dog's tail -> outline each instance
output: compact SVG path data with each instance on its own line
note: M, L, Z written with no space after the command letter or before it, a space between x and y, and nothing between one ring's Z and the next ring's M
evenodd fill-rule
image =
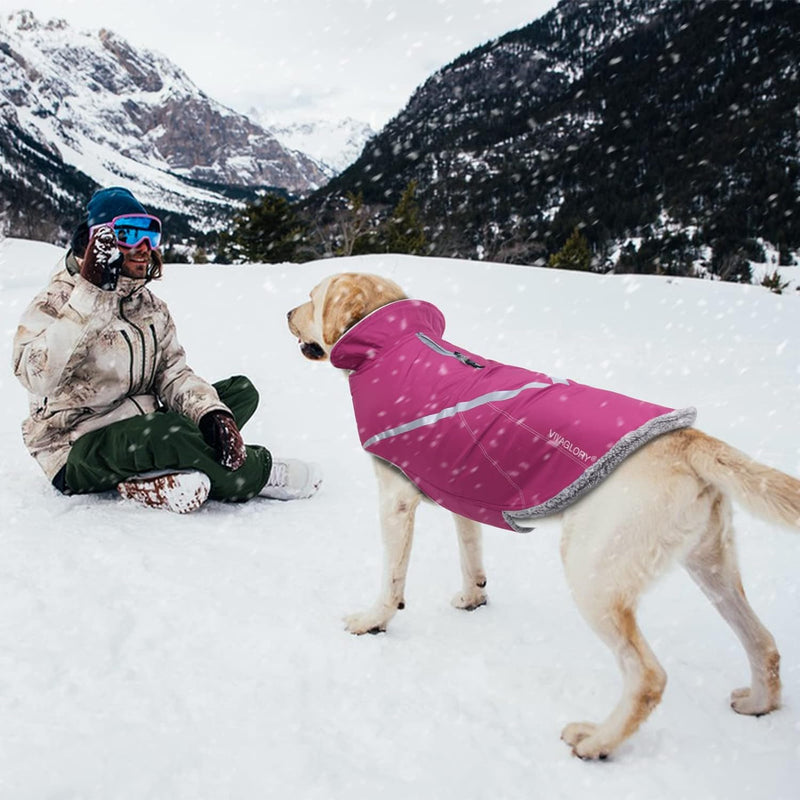
M800 480L758 462L723 442L694 429L685 431L692 437L688 449L689 463L699 476L711 484L717 486L737 500L752 513L771 522L800 530Z

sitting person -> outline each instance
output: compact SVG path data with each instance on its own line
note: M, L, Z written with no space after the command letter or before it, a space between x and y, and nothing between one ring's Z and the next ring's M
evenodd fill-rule
M240 430L257 408L258 392L246 377L236 376L211 385L190 370L167 305L150 291L148 283L161 276L161 225L126 188L115 187L98 190L88 202L88 216L75 233L71 246L50 282L25 311L14 339L14 372L30 394L30 415L22 425L24 442L49 479L64 495L118 490L125 499L182 513L195 510L207 499L241 502L257 496L286 500L312 496L322 480L318 466L293 459L275 460L264 446L244 444Z

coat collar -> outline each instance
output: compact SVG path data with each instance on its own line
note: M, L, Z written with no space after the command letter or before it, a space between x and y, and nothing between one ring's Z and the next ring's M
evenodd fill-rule
M131 296L146 286L149 280L145 279L132 278L121 275L118 279L116 289L116 294L125 297Z
M377 358L380 354L404 339L419 332L424 332L439 337L443 334L445 327L445 320L441 311L435 306L425 301L407 299L393 302L376 310L358 322L344 334L334 346L330 354L331 363L338 368L354 371Z

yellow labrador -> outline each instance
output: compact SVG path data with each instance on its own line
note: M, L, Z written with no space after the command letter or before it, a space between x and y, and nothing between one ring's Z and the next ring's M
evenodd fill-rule
M661 700L667 676L637 626L636 604L643 591L675 561L681 562L743 643L751 666L751 686L733 691L730 704L737 713L760 716L778 708L780 701L779 655L774 639L750 607L742 587L733 536L731 497L762 518L795 529L800 529L800 481L752 460L728 445L691 427L663 434L628 457L605 481L561 512L562 530L561 553L569 586L583 616L616 656L623 676L623 695L608 717L600 723L580 722L566 725L561 738L582 758L604 758L636 730ZM340 337L370 312L407 296L397 284L378 276L350 273L328 277L311 291L310 300L289 312L288 323L306 358L325 360ZM384 631L397 610L402 607L416 508L422 496L420 490L397 468L375 457L385 564L381 593L371 608L346 618L347 629L356 634ZM464 586L452 601L458 608L473 609L487 602L481 547L481 525L455 514Z

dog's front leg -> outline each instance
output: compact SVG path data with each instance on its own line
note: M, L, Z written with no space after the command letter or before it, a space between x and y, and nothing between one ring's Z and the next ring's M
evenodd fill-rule
M368 611L347 616L345 620L347 630L354 634L375 633L385 631L388 624L398 609L403 608L405 584L413 537L414 521L416 509L422 496L419 491L400 471L383 461L375 459L375 467L378 479L380 517L384 554L384 567L381 591L376 603Z
M459 544L460 559L463 583L461 591L454 596L451 602L454 607L471 611L487 603L487 595L485 591L486 579L482 556L482 529L479 523L454 513L454 518Z

